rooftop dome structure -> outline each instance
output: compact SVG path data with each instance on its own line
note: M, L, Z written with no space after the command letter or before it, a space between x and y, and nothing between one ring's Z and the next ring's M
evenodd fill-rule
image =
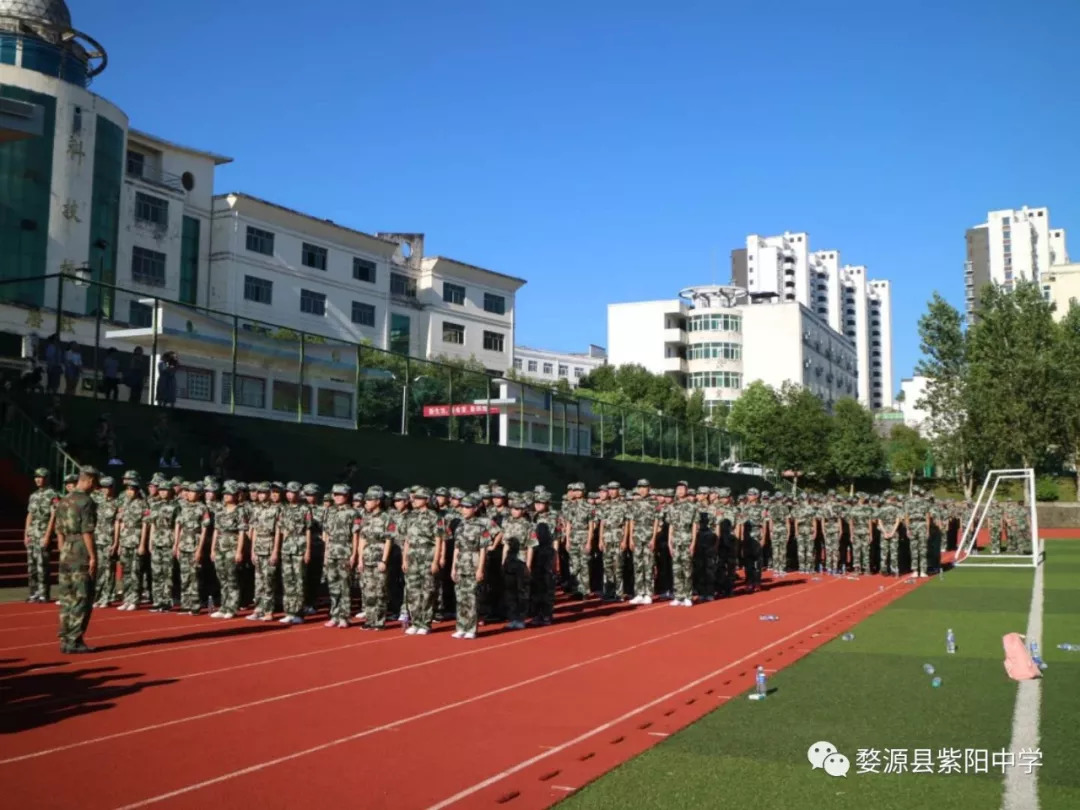
M64 0L0 0L0 17L10 17L29 22L43 23L51 27L67 30L71 29L71 15Z
M75 29L65 0L0 0L0 35L9 40L21 41L21 67L54 76L84 86L88 84L90 79L103 71L108 60L104 48L91 37Z

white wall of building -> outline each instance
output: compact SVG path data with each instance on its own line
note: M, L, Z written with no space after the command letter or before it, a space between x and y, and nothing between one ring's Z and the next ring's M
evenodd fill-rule
M786 233L782 235L764 237L754 234L746 236L747 288L750 293L775 293L779 300L797 300L805 303L809 300L811 287L808 259L808 235L804 233Z
M640 364L653 373L677 372L686 373L686 362L678 354L679 347L685 347L687 336L684 320L686 305L676 299L667 300L608 304L607 340L608 362L615 367L630 364Z
M916 375L911 378L901 379L900 388L903 395L902 401L898 403L903 416L904 425L922 432L924 424L929 417L929 412L918 405L925 396L928 380L925 376Z
M1063 229L1051 229L1049 210L1045 208L1008 209L988 212L986 225L989 231L989 243L990 277L993 282L1008 287L1019 280L1038 281L1051 264L1051 230L1055 233L1053 245L1055 256L1059 253L1065 257L1065 234Z
M563 378L572 387L576 387L581 379L597 368L607 363L606 351L602 347L590 346L588 353L563 353L515 345L514 351L513 368L515 372L527 378L554 384Z
M892 346L891 291L890 282L885 280L872 280L869 284L869 294L866 299L868 305L869 353L869 363L860 362L860 377L868 369L870 397L869 404L874 410L892 408L894 400Z

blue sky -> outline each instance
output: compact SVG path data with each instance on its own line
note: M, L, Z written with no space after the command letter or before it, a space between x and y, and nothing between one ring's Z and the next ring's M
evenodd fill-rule
M915 324L935 288L962 305L963 231L994 208L1049 205L1053 226L1069 229L1073 258L1080 256L1080 122L1076 52L1080 2L1045 0L1028 8L1000 0L887 3L870 0L761 0L753 3L611 0L361 2L341 0L152 0L68 0L76 24L106 45L111 63L93 89L123 107L136 128L236 158L218 174L217 191L242 190L366 231L423 231L429 250L529 280L518 299L518 343L571 351L606 342L606 303L672 297L682 285L728 280L730 253L750 233L809 232L813 249L837 248L844 259L892 282L895 384L910 373L919 354Z

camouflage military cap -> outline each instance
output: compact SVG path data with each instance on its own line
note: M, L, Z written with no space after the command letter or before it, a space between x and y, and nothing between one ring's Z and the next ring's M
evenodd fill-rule
M33 478L49 478L49 469L42 467L38 467L33 472Z
M247 482L242 482L238 481L235 485L239 491L249 491L249 486Z
M541 484L534 486L533 490L534 494L539 494L547 491L545 485Z
M183 479L178 476L175 476L168 481L169 485L173 487L177 487L182 486L184 482Z
M640 488L645 486L646 488L651 486L650 482L646 478L641 478L636 482L636 487Z
M491 489L486 485L480 485L477 490L481 497L491 497Z
M409 493L414 493L420 489L423 488L419 485L413 485L408 488Z
M406 491L399 491L394 494L393 500L398 501L408 501L411 495Z
M365 500L381 500L385 494L382 487L376 486L374 487L369 487L364 494Z
M587 498L590 499L597 499L600 495L596 492L588 492L587 494Z
M586 488L583 482L572 482L567 486L568 491L579 491L584 492Z
M551 501L551 494L547 492L541 492L535 494L535 502L540 503L549 504Z
M687 481L683 480L680 480L676 482L676 488L680 486L686 487L690 487Z
M445 487L439 486L434 491L434 495L437 496L449 497L451 493L449 489Z
M493 497L506 498L507 496L506 490L501 487L493 487L490 491L490 496Z
M317 483L309 482L302 487L302 491L306 494L318 494L321 490L320 486Z
M299 493L302 491L302 485L297 481L290 481L286 483L284 488L286 492L290 492Z
M324 504L328 504L332 503L333 495L329 492L325 492L322 497L322 501Z
M456 487L450 489L449 494L452 499L462 499L466 497L468 493L461 489Z
M73 473L65 475L63 480L65 484L72 483L76 483L79 477L78 474Z
M343 495L347 496L350 495L352 491L350 485L340 483L332 485L331 492L332 495Z
M203 484L207 485L212 483L221 485L216 476L208 475L203 478Z
M97 478L100 474L96 467L89 465L84 465L79 467L78 474L82 476Z
M425 487L416 487L411 492L411 498L418 500L428 500L431 496L431 492Z
M194 493L198 495L203 493L204 489L204 485L200 482L189 482L185 487L185 489Z
M104 476L99 479L99 486L103 488L109 488L115 485L115 479L111 476Z
M605 488L605 489L610 490L617 490L621 489L621 484L616 481L609 481Z
M352 499L355 503L366 499L364 490L357 489L352 492Z
M717 491L718 495L723 498L731 497L731 492L730 488L726 487L720 487Z
M475 498L471 495L467 495L461 499L460 505L465 508L474 508L478 505L479 499Z
M522 510L526 508L525 502L519 499L513 499L509 501L509 508L513 509Z
M275 490L280 491L284 490L285 486L283 482L279 481L273 481L270 485L271 491Z
M271 487L269 482L260 482L254 485L254 489L256 492L263 493L269 493Z
M509 491L506 496L508 500L517 500L521 498L521 493L517 491Z
M757 496L760 494L758 489L752 487L747 490L746 495L749 496Z
M223 494L226 495L236 495L238 492L237 482L233 481L226 481L222 488Z
M161 486L166 483L167 479L160 473L154 473L150 481L150 485L155 486ZM231 483L227 481L226 484Z
M209 483L204 483L203 487L206 493L216 493L220 491L221 487L218 482L214 481L210 481Z
M701 495L706 495L710 494L710 488L707 486L699 486L696 490L696 494Z
M138 473L133 471L128 471L130 472L123 477L123 483L125 487L133 488L137 488L141 486L141 479Z

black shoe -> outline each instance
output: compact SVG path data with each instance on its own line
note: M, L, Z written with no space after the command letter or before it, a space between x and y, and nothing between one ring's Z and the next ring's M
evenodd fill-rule
M72 654L86 654L95 652L95 650L81 642L70 648L69 652Z
M74 650L73 646L61 644L60 649L60 654L72 654Z

